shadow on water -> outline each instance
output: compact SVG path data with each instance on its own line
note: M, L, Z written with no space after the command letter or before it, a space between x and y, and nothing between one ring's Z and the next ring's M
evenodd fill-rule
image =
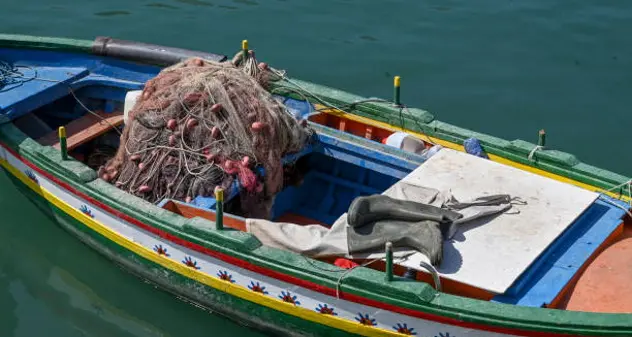
M226 318L208 312L181 301L129 274L76 239L57 225L52 219L52 213L45 203L27 198L22 193L28 192L13 177L2 171L0 175L0 183L4 190L0 197L0 208L13 211L4 215L0 232L0 336L138 336L253 336L262 335L248 328L233 324L226 324Z

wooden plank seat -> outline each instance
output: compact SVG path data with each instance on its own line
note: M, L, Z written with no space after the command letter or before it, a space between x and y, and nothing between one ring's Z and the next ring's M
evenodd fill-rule
M65 126L67 137L67 149L70 151L75 148L106 133L111 130L113 126L118 126L122 124L124 116L122 111L117 111L110 113L106 113L101 111L96 114L102 118L99 118L91 113L87 113L82 117L71 122ZM58 130L55 130L38 139L39 144L52 146L58 149L60 148L58 134Z

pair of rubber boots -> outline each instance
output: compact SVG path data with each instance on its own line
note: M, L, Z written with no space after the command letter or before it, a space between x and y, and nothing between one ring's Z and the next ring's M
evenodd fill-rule
M386 242L390 241L394 248L405 247L416 250L426 255L433 266L439 266L442 260L444 236L452 230L453 222L462 217L460 213L416 202L394 199L384 195L370 195L356 198L349 207L347 217L348 226L347 231L348 250L351 254L378 250L384 248Z

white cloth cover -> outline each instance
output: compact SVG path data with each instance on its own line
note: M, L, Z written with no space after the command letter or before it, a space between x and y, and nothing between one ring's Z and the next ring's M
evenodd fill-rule
M254 235L265 245L290 251L313 257L332 256L343 256L352 257L349 253L347 241L347 214L343 213L335 222L330 229L318 224L310 225L300 225L291 223L275 222L262 219L246 219L247 231ZM436 207L461 204L448 192L441 192L437 190L404 182L400 182L383 193L395 199L408 200L431 205ZM465 216L457 222L461 224L488 214L493 214L507 210L511 205L508 203L495 206L470 206L458 211ZM382 248L377 248L374 254L363 254L362 257L376 258L384 255ZM397 249L396 256L408 255L416 252L409 249Z

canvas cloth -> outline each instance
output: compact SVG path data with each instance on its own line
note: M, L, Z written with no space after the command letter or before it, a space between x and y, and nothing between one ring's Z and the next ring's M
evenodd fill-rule
M311 225L300 225L282 222L276 222L260 219L246 219L247 230L258 238L264 245L279 248L312 257L335 256L358 257L350 255L347 237L348 229L346 212L336 220L330 229L317 224ZM497 204L489 205L489 197L482 197L464 201L458 201L447 191L441 191L404 182L400 182L389 189L384 194L396 199L412 201L443 208L449 208L460 213L464 216L455 223L455 227L459 225L481 217L499 213L505 211L511 207L509 198L496 200ZM375 247L375 251L369 254L363 253L360 257L377 258L383 255L384 247ZM408 255L416 252L405 248L396 249L395 256L401 256ZM454 232L452 231L445 239L449 239Z

